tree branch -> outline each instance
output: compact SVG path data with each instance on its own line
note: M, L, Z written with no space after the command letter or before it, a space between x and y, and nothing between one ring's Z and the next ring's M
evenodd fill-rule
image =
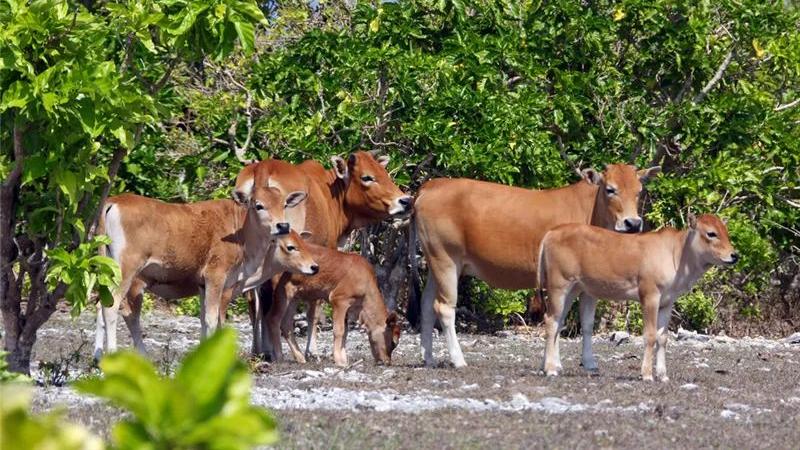
M728 53L723 61L718 68L714 75L711 79L693 99L693 103L698 103L702 101L705 97L721 79L725 71L732 61L735 53L733 47Z
M800 98L797 99L789 103L777 105L774 109L774 111L778 112L787 109L791 108L800 104Z
M15 124L13 128L13 143L14 163L14 167L3 183L4 188L10 187L16 185L20 181L23 170L24 158L24 152L22 144L24 129Z

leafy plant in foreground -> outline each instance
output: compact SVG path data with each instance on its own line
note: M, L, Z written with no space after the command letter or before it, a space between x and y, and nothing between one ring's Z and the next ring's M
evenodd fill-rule
M250 404L251 378L245 364L238 359L235 332L230 329L222 329L200 345L183 361L174 378L161 378L151 363L140 355L132 352L122 352L106 356L99 364L105 376L76 383L78 391L97 395L130 412L131 416L115 425L112 434L115 449L167 449L172 450L193 448L234 449L270 444L277 441L276 423L266 410Z

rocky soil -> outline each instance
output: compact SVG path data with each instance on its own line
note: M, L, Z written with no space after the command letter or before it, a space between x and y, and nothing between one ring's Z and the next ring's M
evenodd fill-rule
M563 376L550 380L539 373L544 344L537 329L522 333L502 332L497 335L459 335L469 367L456 371L443 362L436 369L422 368L417 334L403 334L391 367L375 366L364 334L353 329L347 339L351 366L343 370L332 365L330 332L320 333L321 359L303 366L288 362L257 367L252 401L274 411L282 426L281 448L504 448L668 447L791 448L800 443L800 336L782 341L753 338L711 337L680 331L672 337L666 353L670 383L642 383L638 378L642 352L641 338L622 334L594 336L595 349L601 368L599 376L588 376L579 366L580 348L577 340L562 341ZM42 329L35 350L36 362L62 362L72 356L70 379L90 371L94 316L88 313L73 321L66 312L59 312ZM149 357L161 367L174 366L199 338L199 320L155 310L143 318ZM65 405L69 418L105 435L120 413L97 400L76 394L68 385L64 387L38 387L33 408L42 411ZM242 320L232 321L238 330L243 357L250 346L249 325ZM434 340L440 361L446 361L443 337ZM127 331L120 331L121 345L129 345ZM45 374L37 369L36 376L41 380Z

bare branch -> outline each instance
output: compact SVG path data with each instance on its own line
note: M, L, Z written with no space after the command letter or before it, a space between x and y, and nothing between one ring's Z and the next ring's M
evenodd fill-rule
M702 88L701 92L696 95L693 100L693 103L698 103L702 101L705 97L721 79L725 71L732 61L735 53L733 47L728 53L723 61L718 68L716 72L709 82Z
M800 98L797 99L789 103L777 105L774 109L774 111L778 112L787 109L791 108L800 104Z

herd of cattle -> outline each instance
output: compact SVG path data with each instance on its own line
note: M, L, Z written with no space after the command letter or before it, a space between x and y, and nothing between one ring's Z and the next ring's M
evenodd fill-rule
M388 364L400 337L400 318L385 307L372 266L363 257L336 250L351 231L392 217L412 215L410 236L421 244L429 274L421 299L421 344L425 365L434 365L432 342L435 315L441 324L452 364L458 368L466 365L454 328L459 276L472 275L496 287L508 289L537 288L537 301L545 302L546 347L543 368L548 376L560 371L558 336L571 302L580 295L580 317L583 339L582 366L589 371L598 370L591 343L597 298L620 300L639 299L643 309L645 353L642 363L642 379L653 380L653 351L657 378L666 381L665 351L668 324L675 299L687 291L711 266L733 264L739 259L731 244L725 224L715 215L690 216L688 230L665 229L644 233L638 206L643 183L660 172L659 166L641 170L622 164L609 165L602 171L583 169L581 182L551 190L531 190L466 179L433 179L423 185L415 199L401 192L386 172L388 157L358 151L345 159L333 156L331 170L312 160L296 165L275 159L249 164L238 175L231 200L214 200L188 204L172 204L128 193L113 197L105 203L98 231L108 235L112 243L103 250L119 264L123 276L111 307L98 308L95 357L116 349L117 318L120 307L136 348L145 351L139 319L145 289L167 300L200 295L202 338L223 324L230 300L263 284L260 295L249 296L254 354L281 360L281 335L285 338L297 363L306 360L294 337L292 320L299 302L306 302L310 330L306 353L315 347L315 322L320 301L329 301L333 312L334 362L346 366L347 316L356 317L365 325L375 361Z

